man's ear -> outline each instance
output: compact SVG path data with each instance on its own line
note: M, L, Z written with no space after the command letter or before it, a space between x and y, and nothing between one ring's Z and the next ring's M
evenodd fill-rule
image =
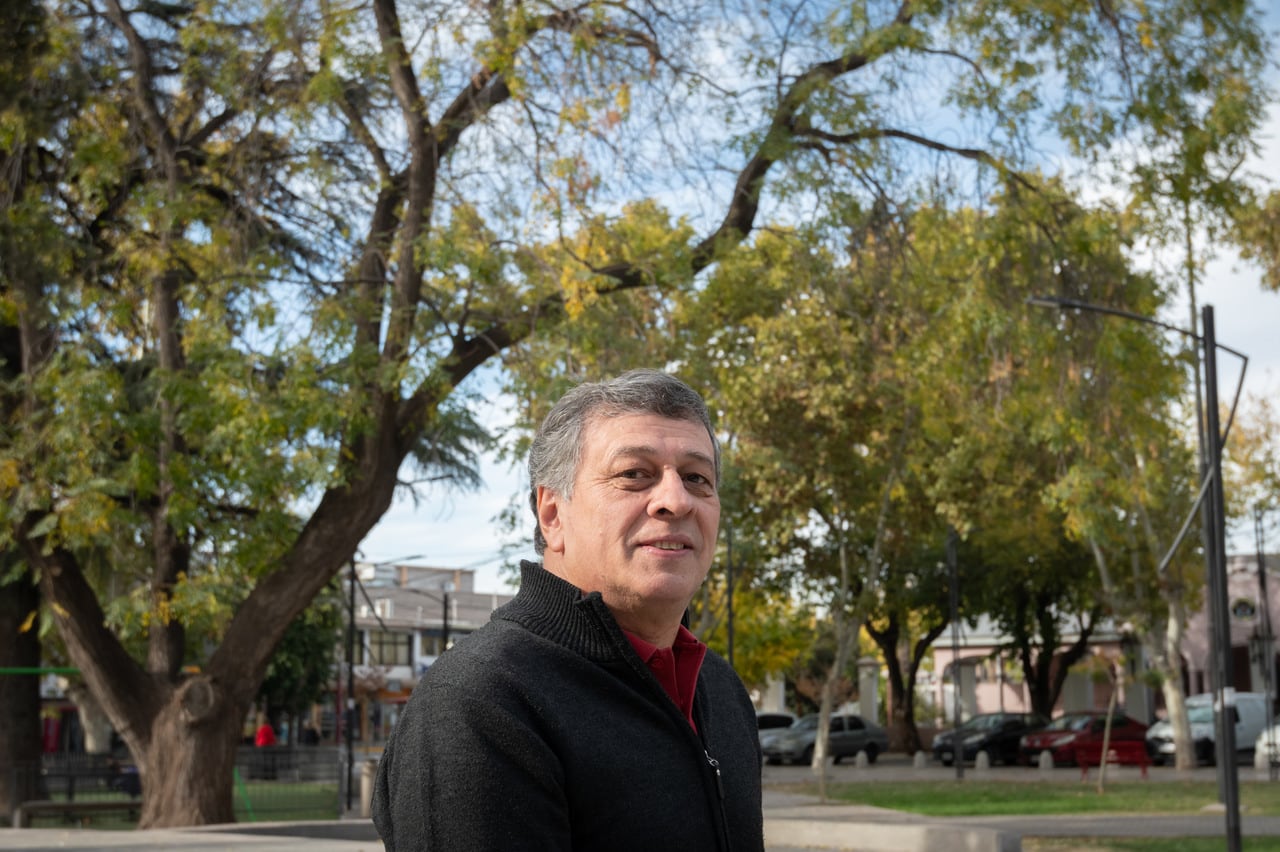
M538 486L536 494L537 504L537 518L543 537L546 542L546 551L553 553L562 553L564 549L564 539L562 521L560 510L563 498L555 492L545 486Z

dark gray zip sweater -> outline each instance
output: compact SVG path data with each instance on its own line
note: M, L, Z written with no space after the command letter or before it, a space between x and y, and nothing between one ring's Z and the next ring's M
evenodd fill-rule
M388 851L433 850L440 852L516 852L520 850L571 850L581 852L763 852L759 753L754 710L738 677L722 658L708 651L700 673L694 700L695 733L631 646L598 594L586 595L533 563L524 563L520 592L485 625L437 660L416 688L381 759L373 800L373 819Z

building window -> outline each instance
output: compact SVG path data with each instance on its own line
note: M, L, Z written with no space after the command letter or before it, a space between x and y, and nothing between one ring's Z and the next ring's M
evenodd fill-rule
M395 666L410 666L412 634L381 632L369 632L367 636L364 665Z

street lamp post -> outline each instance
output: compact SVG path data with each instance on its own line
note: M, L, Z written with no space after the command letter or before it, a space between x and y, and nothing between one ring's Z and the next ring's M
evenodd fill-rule
M1213 307L1205 304L1202 313L1202 320L1206 394L1205 430L1209 445L1212 482L1211 490L1212 548L1211 571L1217 583L1214 599L1219 675L1217 682L1217 732L1219 743L1219 763L1227 768L1220 776L1226 813L1227 844L1229 852L1239 852L1241 845L1235 727L1231 712L1235 705L1232 668L1230 619L1225 548L1225 505L1221 463L1223 445L1219 420L1216 355L1217 351Z
M1203 434L1202 448L1207 448L1208 459L1201 458L1202 485L1195 509L1202 511L1211 626L1212 655L1215 671L1213 681L1220 798L1224 803L1228 852L1240 852L1241 844L1235 733L1232 712L1235 702L1232 674L1231 645L1225 551L1225 507L1221 464L1226 435L1220 428L1216 352L1221 349L1239 357L1243 363L1235 397L1238 402L1248 361L1247 356L1217 342L1213 306L1205 305L1201 311L1202 334L1124 310L1064 298L1033 296L1026 301L1035 306L1080 310L1117 316L1152 325L1190 337L1201 344L1205 377L1205 408L1202 412L1197 398L1197 422ZM1188 526L1184 528L1170 549L1169 557L1179 545Z
M425 596L442 604L442 637L440 647L440 654L447 650L450 634L450 595L448 589L440 589L438 597L435 592L407 586L403 586L399 591Z
M952 744L953 758L957 780L964 780L964 758L960 732L962 703L961 702L961 675L959 633L959 609L958 534L952 526L948 531L946 541L946 558L950 579L949 597L952 640L953 713Z

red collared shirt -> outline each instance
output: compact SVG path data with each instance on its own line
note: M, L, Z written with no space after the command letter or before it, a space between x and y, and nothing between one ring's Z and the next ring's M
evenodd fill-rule
M699 641L688 629L681 625L671 648L661 648L627 631L623 631L640 658L653 673L666 692L681 711L691 726L696 730L692 714L693 701L699 672L708 647Z

